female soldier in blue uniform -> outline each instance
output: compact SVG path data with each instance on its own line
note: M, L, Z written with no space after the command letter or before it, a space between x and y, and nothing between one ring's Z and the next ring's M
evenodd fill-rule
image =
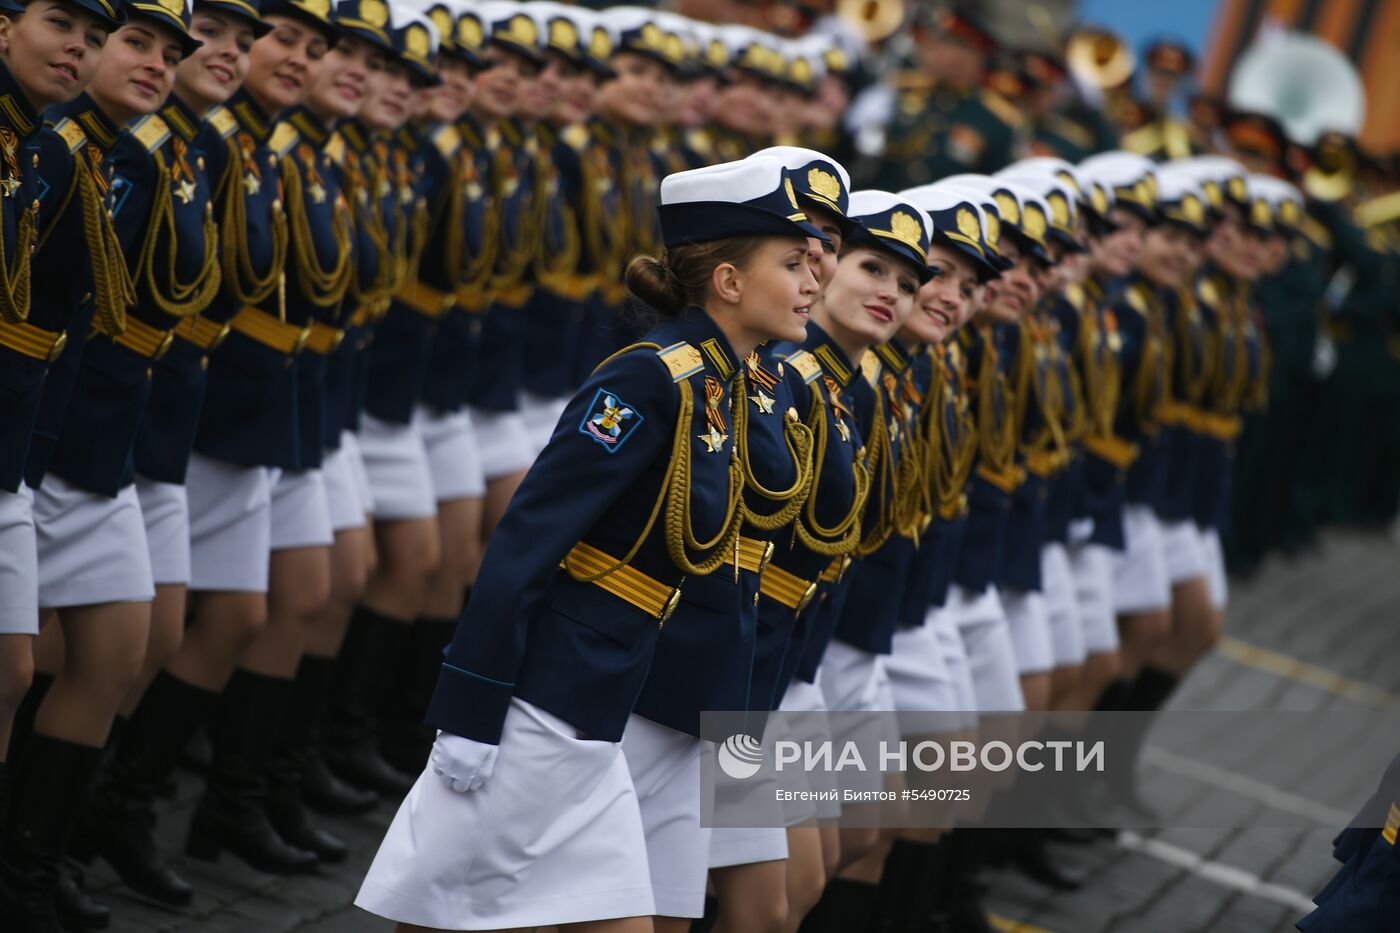
M491 929L650 915L653 902L636 797L619 744L660 634L691 577L728 573L743 521L744 435L736 430L749 399L738 389L741 363L764 340L790 334L804 319L817 285L807 263L807 237L821 237L800 211L781 163L767 159L672 175L661 190L666 259L638 258L628 277L638 295L667 319L640 345L605 362L577 395L499 527L438 682L428 722L443 729L427 767L390 829L356 902L370 911L434 929ZM539 856L521 861L511 852L545 832L550 840ZM606 930L648 929L649 919L599 925Z
M406 791L412 779L383 760L374 730L387 692L403 657L424 586L439 561L431 474L422 440L412 419L400 424L379 419L386 409L401 410L404 396L392 374L380 373L386 395L383 406L370 407L370 367L373 332L390 311L395 296L416 287L416 269L409 263L419 236L427 231L427 210L414 191L407 151L391 148L391 135L409 119L414 91L409 65L393 56L372 74L357 116L342 122L328 146L355 218L355 273L348 287L346 304L353 307L347 336L332 361L327 385L343 431L353 432L352 444L363 456L366 507L374 519L375 567L354 610L337 661L323 753L337 777L357 787L396 797ZM355 35L381 49L393 49L389 7L376 3L356 15Z
M316 726L328 703L336 661L355 602L361 596L374 554L368 516L371 504L362 481L364 467L353 434L346 429L354 345L363 339L354 320L356 305L348 296L357 273L356 224L352 221L359 202L345 184L332 150L344 144L333 134L337 123L356 116L394 52L387 33L369 23L359 1L339 5L331 14L339 33L308 90L304 103L285 118L296 128L299 142L283 162L293 246L290 262L312 301L311 333L298 366L316 358L302 373L321 369L314 386L318 408L302 410L310 419L306 443L319 443L324 450L322 467L334 541L331 552L330 598L324 609L309 618L304 653L296 670L296 697L276 765L282 773L278 795L294 802L298 777L308 805L333 813L360 812L373 806L377 796L342 782L329 771L320 753ZM303 252L308 231L317 252Z
M132 716L148 687L180 644L185 616L185 587L189 578L189 524L184 477L205 385L207 347L222 329L203 320L196 302L177 323L165 352L152 366L150 396L137 432L133 454L156 591L143 674L127 695L120 712L134 721L121 733L78 831L81 854L102 854L134 890L166 903L185 904L192 894L188 885L165 867L154 845L153 783L144 770L150 756L168 742L160 711L168 708L163 702L141 705L142 715ZM137 265L138 310L127 330L144 335L142 316L182 305L165 281L195 282L201 273L216 280L205 286L208 296L217 285L216 255L210 205L213 194L205 154L195 141L205 118L238 89L247 71L251 44L264 30L256 13L240 3L204 0L191 16L190 30L203 43L178 67L174 90L159 113L137 121L110 156L119 191L125 189L117 222L133 257L147 249L148 223L174 246L173 280ZM161 188L161 177L169 176L171 229L164 226L166 204L145 194ZM157 241L151 257L167 257L166 243ZM169 687L167 673L157 691Z
M32 637L38 628L36 544L29 494L21 485L29 441L47 368L64 349L72 307L52 308L50 315L30 315L31 250L37 230L37 154L28 150L40 128L40 113L49 106L69 103L83 91L97 70L108 34L125 21L125 14L105 3L39 0L28 5L12 2L0 6L0 33L5 41L0 56L0 98L6 101L0 120L0 139L8 156L0 173L5 194L0 199L0 266L0 366L5 384L5 413L0 423L0 550L6 555L0 573L0 729L0 919L17 929L55 929L53 894L68 827L66 801L81 794L91 776L98 750L88 744L40 739L17 774L15 798L23 804L10 820L7 765L13 717L32 680Z
M850 532L858 533L857 511L867 485L856 480L865 467L853 465L860 437L844 436L830 420L820 361L804 349L805 341L775 348L766 367L780 371L787 403L774 400L774 409L790 403L813 434L813 475L807 503L780 534L759 578L758 618L746 706L756 713L750 733L760 736L767 713L778 706L785 691L779 683L784 659L790 650L800 603L815 591L815 579ZM818 900L827 872L824 850L836 848L837 829L808 826L810 814L802 807L784 815L787 833L766 828L716 828L711 835L709 863L724 925L774 909L776 888L786 888L789 926ZM828 240L813 243L810 257L822 291L836 273L843 231L854 222L847 219L849 177L845 169L820 152L796 147L769 147L750 158L778 158L793 174L798 204ZM802 541L817 542L824 553L809 551ZM754 404L762 404L770 388L762 387ZM831 527L839 528L835 541L828 540ZM807 338L816 333L809 321ZM818 504L811 501L813 495L823 496Z

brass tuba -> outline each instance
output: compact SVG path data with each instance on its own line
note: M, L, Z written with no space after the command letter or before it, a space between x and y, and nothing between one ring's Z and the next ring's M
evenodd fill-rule
M1087 25L1075 27L1066 43L1065 58L1068 69L1080 84L1105 91L1120 87L1132 76L1136 63L1134 53L1118 35L1103 27Z
M1302 33L1287 33L1253 44L1240 58L1231 74L1227 101L1235 109L1264 113L1278 120L1293 142L1313 149L1312 163L1303 176L1303 184L1310 194L1326 201L1344 198L1354 186L1358 166L1354 146L1348 141L1360 132L1365 119L1366 94L1359 74L1346 55L1322 39Z
M875 45L896 32L904 23L906 16L905 0L837 0L835 9L838 16L857 30L869 44Z

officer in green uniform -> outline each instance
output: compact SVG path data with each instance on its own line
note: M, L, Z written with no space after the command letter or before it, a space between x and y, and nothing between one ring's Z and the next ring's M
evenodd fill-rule
M1196 62L1191 50L1182 43L1171 39L1160 39L1153 42L1144 50L1143 59L1145 66L1142 82L1140 102L1148 115L1148 122L1125 135L1122 142L1123 148L1149 157L1157 161L1184 158L1206 151L1192 132L1189 124L1172 113L1173 106L1183 83L1193 72Z
M894 81L895 101L884 132L884 146L871 187L894 191L931 182L950 175L967 172L990 173L999 170L1021 153L1025 125L1021 114L1004 97L982 86L988 58L997 48L996 40L970 9L954 7L915 21L913 33L917 50L917 69L896 74Z

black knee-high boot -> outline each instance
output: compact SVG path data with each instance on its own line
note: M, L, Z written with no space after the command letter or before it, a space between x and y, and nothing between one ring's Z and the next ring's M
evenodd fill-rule
M287 844L272 826L265 811L266 783L265 772L273 744L277 737L276 725L285 716L292 691L292 680L259 675L239 668L228 683L210 735L214 751L206 790L193 816L186 847L188 856L212 862L224 851L231 852L258 870L278 874L311 872L319 861L316 853Z
M1150 818L1155 816L1153 808L1141 798L1136 772L1144 741L1157 713L1179 686L1180 680L1176 675L1156 667L1149 665L1144 667L1127 689L1123 701L1123 710L1138 714L1127 728L1117 730L1116 748L1112 752L1112 771L1108 781L1108 788L1114 800L1138 817Z
M150 685L113 750L91 798L79 821L74 852L80 857L95 854L107 861L126 885L146 897L177 906L189 903L193 892L189 884L170 868L155 843L157 788L170 778L185 742L215 710L221 695L187 683L162 669Z
M274 829L288 844L317 853L322 861L330 863L344 861L349 849L343 840L311 822L302 793L303 777L310 754L313 729L318 713L316 701L307 693L317 688L312 677L302 677L300 668L309 665L303 658L289 696L290 704L285 710L267 767L266 811ZM325 664L324 658L310 662L312 668Z
M336 776L326 764L323 753L324 722L330 699L336 664L335 659L308 654L303 656L296 677L296 702L305 709L310 717L310 731L301 762L302 795L307 806L320 813L344 815L362 813L374 808L379 799L376 793L351 786Z
M878 918L880 899L880 888L875 885L838 877L832 879L824 889L821 899L803 921L799 928L800 933L861 933L872 929Z
M445 650L455 630L457 618L441 619L420 617L412 626L409 644L388 697L379 732L379 747L386 760L396 768L414 776L424 768L435 737L435 730L423 723L436 685Z
M74 743L35 732L28 737L22 758L17 762L12 794L10 817L0 849L0 928L13 933L57 933L60 929L55 897L61 878L63 855L102 753L100 748Z
M407 792L416 778L394 767L385 760L378 748L378 726L388 693L411 637L411 626L380 614L361 605L356 607L336 667L331 705L328 711L323 752L326 761L339 777L355 786L370 789L397 800Z
M33 731L38 709L54 681L54 676L35 671L31 685L16 710L12 725L7 758L11 761L17 761L26 741Z

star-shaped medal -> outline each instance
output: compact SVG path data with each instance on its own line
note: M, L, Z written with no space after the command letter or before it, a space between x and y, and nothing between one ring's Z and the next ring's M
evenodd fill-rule
M19 188L21 184L18 178L12 175L0 180L0 191L2 191L4 197L12 197Z
M318 205L324 203L328 194L324 188L318 181L308 187L308 192L313 202Z
M176 196L180 198L182 204L188 204L192 202L196 192L196 185L189 180L185 180L180 182L175 191Z
M698 439L705 443L707 447L707 452L712 453L719 453L723 452L723 445L728 438L727 434L721 432L716 428L712 426L706 434L697 435Z
M250 172L243 176L242 182L245 192L249 197L260 193L261 182L259 177Z
M760 387L757 391L757 395L750 395L749 400L755 404L761 413L766 414L770 414L774 412L775 399L767 396Z

